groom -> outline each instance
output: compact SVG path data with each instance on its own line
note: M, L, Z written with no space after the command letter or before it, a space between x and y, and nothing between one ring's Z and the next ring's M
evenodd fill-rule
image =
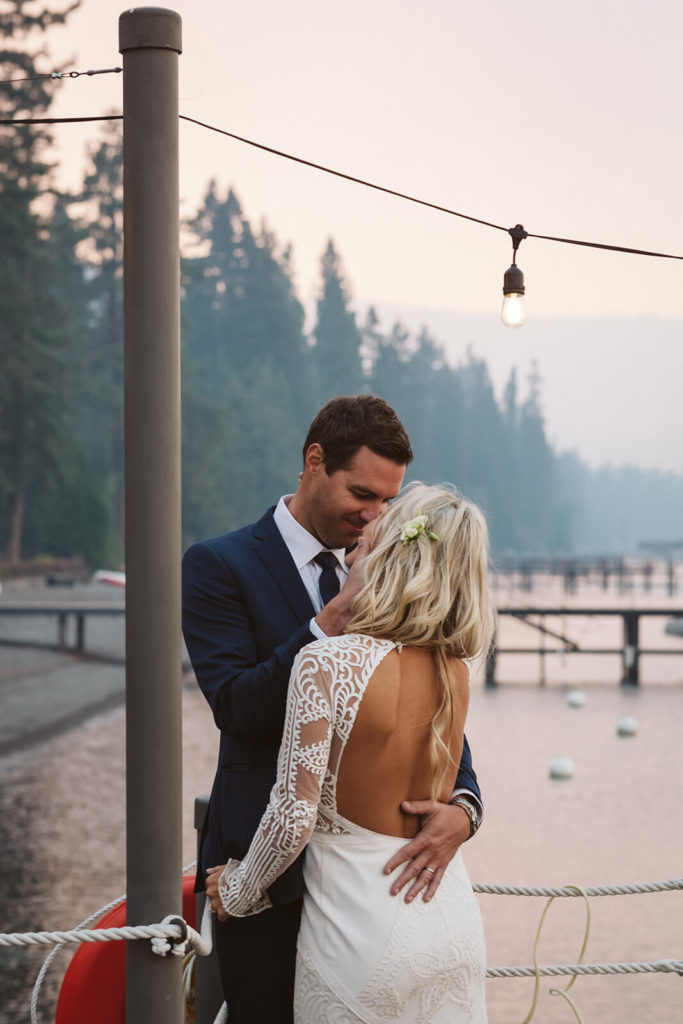
M202 844L198 884L201 889L206 868L244 857L265 808L276 776L276 763L284 721L289 673L298 650L315 639L341 634L350 618L350 603L360 587L360 568L348 570L344 552L358 542L363 550L362 530L400 490L406 468L413 457L408 437L394 410L378 397L366 395L335 398L327 403L312 422L303 448L304 464L296 494L282 498L257 523L191 546L183 558L183 631L197 680L211 707L220 734L220 752ZM291 1024L296 945L303 887L300 858L268 889L273 907L255 915L216 922L216 951L231 1024ZM407 864L391 892L412 883L408 893L437 886L444 869L460 845L477 827L480 815L479 792L466 740L456 786L458 806L424 801L403 804L404 811L422 816L422 829L388 865Z

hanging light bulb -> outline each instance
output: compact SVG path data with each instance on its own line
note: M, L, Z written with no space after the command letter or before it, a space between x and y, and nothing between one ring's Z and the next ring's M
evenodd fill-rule
M526 313L523 299L525 291L523 272L513 263L505 273L504 277L503 292L504 297L501 310L501 319L504 325L510 327L522 326L526 321Z
M514 228L508 229L513 241L513 263L504 274L503 293L504 297L501 312L501 319L504 325L510 327L520 327L526 322L526 314L523 298L525 293L524 278L522 271L516 264L516 255L520 242L528 236L522 225L518 224Z

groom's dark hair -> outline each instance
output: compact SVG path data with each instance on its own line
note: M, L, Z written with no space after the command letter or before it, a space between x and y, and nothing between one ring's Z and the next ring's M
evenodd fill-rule
M337 397L327 402L316 416L309 429L303 449L304 461L310 444L319 443L323 449L325 468L328 476L340 469L347 468L356 452L365 445L374 453L402 466L408 465L412 460L413 456L408 435L394 410L381 398L371 395Z

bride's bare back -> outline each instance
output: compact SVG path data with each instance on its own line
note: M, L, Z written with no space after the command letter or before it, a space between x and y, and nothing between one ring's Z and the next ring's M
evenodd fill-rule
M337 809L342 816L368 829L382 834L411 838L419 831L419 818L402 812L400 805L403 800L428 799L431 791L432 771L429 754L431 721L439 706L440 698L435 662L430 649L404 646L400 653L396 648L382 660L369 680L342 757L337 781ZM454 713L454 727L448 744L453 760L453 768L448 770L439 798L446 801L450 798L462 751L463 731L469 696L468 671L463 662L453 657L450 664Z

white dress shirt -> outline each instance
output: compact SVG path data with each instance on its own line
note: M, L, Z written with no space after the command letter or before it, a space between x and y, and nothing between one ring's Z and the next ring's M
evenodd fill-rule
M313 560L320 552L328 549L302 526L290 513L287 504L292 496L288 495L280 498L274 513L274 521L292 557L315 610L316 614L322 610L323 604L319 588L319 578L323 569ZM348 569L345 563L345 548L331 550L338 562L336 570L341 587L348 576ZM309 624L310 631L319 639L324 639L326 635L313 618Z
M274 521L291 555L310 598L316 613L322 610L323 604L319 589L319 578L323 569L313 560L320 552L328 549L302 526L290 513L287 504L293 495L288 495L280 498L274 512ZM349 571L345 561L345 548L331 550L338 563L336 569L341 587L344 583ZM318 639L325 639L327 636L313 617L309 623L310 632ZM452 798L462 793L470 797L477 805L481 816L484 812L476 795L465 789L455 789Z

